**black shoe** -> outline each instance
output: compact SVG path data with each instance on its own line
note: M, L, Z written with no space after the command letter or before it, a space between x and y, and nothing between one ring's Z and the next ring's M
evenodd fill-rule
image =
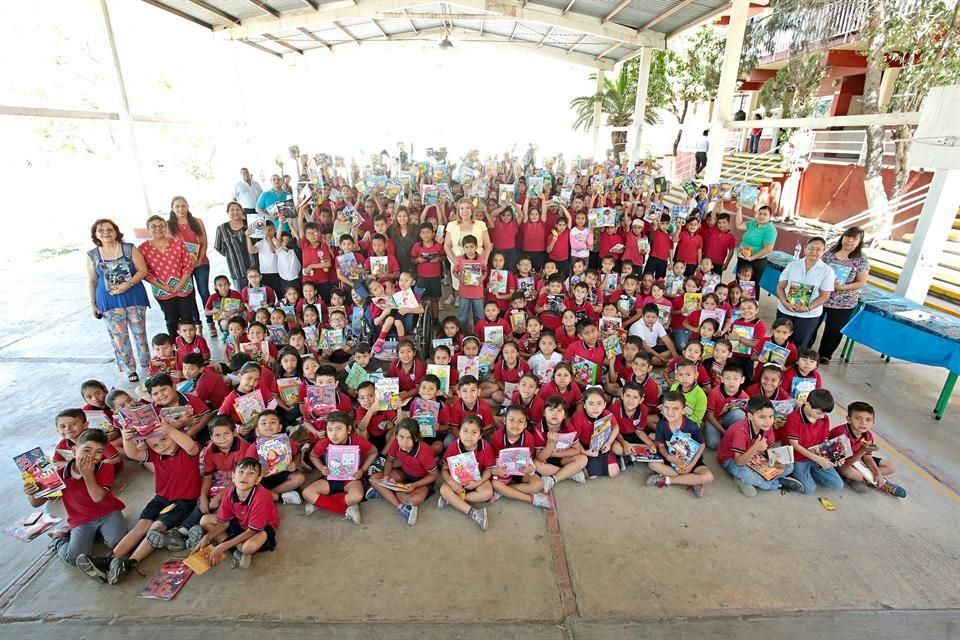
M819 363L822 364L829 365L831 361L830 357L821 356L819 359Z
M781 477L779 489L783 492L803 492L804 488L803 484L798 480L792 477Z
M81 554L76 557L75 566L92 579L101 583L106 583L111 562L111 559L106 557L92 557L85 554Z
M135 569L137 562L125 558L115 557L111 559L107 575L107 582L112 585L117 584L122 578Z

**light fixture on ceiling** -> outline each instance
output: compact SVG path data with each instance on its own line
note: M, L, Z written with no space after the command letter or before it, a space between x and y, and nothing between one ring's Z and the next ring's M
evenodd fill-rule
M449 32L448 30L444 32L444 38L439 42L439 47L444 50L453 48L453 44L449 38Z

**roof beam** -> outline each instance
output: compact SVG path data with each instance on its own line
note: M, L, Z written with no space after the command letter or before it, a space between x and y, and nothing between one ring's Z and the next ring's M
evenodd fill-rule
M302 27L298 27L297 31L326 47L330 51L332 51L332 46L324 40L318 36L306 29Z
M587 38L587 34L583 34L574 42L572 46L567 49L567 54L571 53Z
M617 64L621 64L639 56L645 55L645 51L652 50L649 48L642 47L632 51L617 59Z
M623 0L615 6L602 20L601 23L606 23L609 21L632 2L632 0Z
M282 59L282 54L276 52L257 43L246 40L238 40L242 43L259 50L263 52Z
M570 11L574 4L576 0L569 0L568 4L567 4L562 13L562 15L565 15Z
M336 21L332 21L332 25L338 30L345 35L358 46L360 45L360 41L348 31L345 27L341 25Z
M285 41L270 34L264 34L264 38L271 41L276 43L283 47L288 49L293 52L302 55L304 51L290 44Z
M208 3L203 0L187 0L191 3L225 20L230 23L238 25L242 22L240 19L222 10L215 6Z
M318 2L315 1L317 0L302 0L309 8L315 11L319 10L319 6Z
M208 29L213 30L213 25L206 22L196 17L166 5L156 0L142 0L149 5L168 12L176 16Z
M553 32L555 28L551 26L541 39L537 46L539 48L543 47L544 44L549 37Z
M275 18L280 18L280 13L275 9L271 7L261 0L246 0L251 4L256 7L269 14Z
M517 29L519 23L518 22L514 22L510 37L509 36L509 40L511 43L514 39Z
M640 27L640 29L649 29L664 20L668 18L678 11L695 2L697 0L682 0L680 2L671 8L657 16Z
M391 38L383 29L376 19L371 19L372 23L385 39L389 40Z
M596 60L600 60L608 54L620 46L620 42L615 42L595 57Z
M408 21L414 34L418 33L418 31L413 21L413 20L408 18ZM407 12L405 8L403 10L404 16Z

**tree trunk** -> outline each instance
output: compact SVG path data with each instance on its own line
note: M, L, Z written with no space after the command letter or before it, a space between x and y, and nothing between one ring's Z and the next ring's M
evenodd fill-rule
M618 162L622 154L625 152L627 143L627 131L611 131L611 140L614 156Z
M892 232L892 222L889 201L882 180L882 161L884 137L884 128L880 125L871 125L866 128L866 145L864 187L868 206L872 211L868 225L872 231L873 243L888 239ZM879 98L882 75L886 65L885 55L886 43L887 13L886 0L875 0L873 10L867 12L866 21L863 31L867 34L867 60L862 107L864 114L880 114Z
M895 129L895 157L894 180L891 197L895 199L899 198L903 193L909 174L909 168L907 165L907 160L912 143L911 137L912 131L909 126L901 125Z
M683 132L683 126L689 107L689 102L684 99L682 109L679 119L678 117L679 127L678 132L673 144L673 155L676 156L678 148Z

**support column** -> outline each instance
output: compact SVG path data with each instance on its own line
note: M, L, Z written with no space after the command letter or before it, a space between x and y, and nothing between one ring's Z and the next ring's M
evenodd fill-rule
M648 93L649 77L652 57L654 48L644 47L639 58L639 63L634 112L633 117L633 141L629 156L633 164L641 160L642 134L645 123L645 117Z
M901 67L890 67L884 70L881 81L879 92L879 107L881 113L886 112L887 108L894 93L895 85L901 70Z
M927 295L946 243L957 211L960 206L960 169L936 169L909 250L895 290L897 295L922 304Z
M736 87L750 0L733 0L732 4L723 60L715 106L709 129L709 139L708 160L704 174L704 181L708 183L719 182L721 173L726 134L724 123L732 119L732 102Z
M594 106L593 123L593 157L594 161L602 161L606 159L602 151L600 141L600 130L602 115L602 105L601 101L596 101ZM602 69L597 69L597 80L596 93L599 94L605 91L605 71Z
M107 3L107 0L100 0L101 9L105 23L105 27L111 51L118 86L120 94L120 106L119 113L120 119L126 129L128 137L128 150L131 156L143 197L146 216L152 215L148 194L135 136L134 125L131 115L120 62Z

